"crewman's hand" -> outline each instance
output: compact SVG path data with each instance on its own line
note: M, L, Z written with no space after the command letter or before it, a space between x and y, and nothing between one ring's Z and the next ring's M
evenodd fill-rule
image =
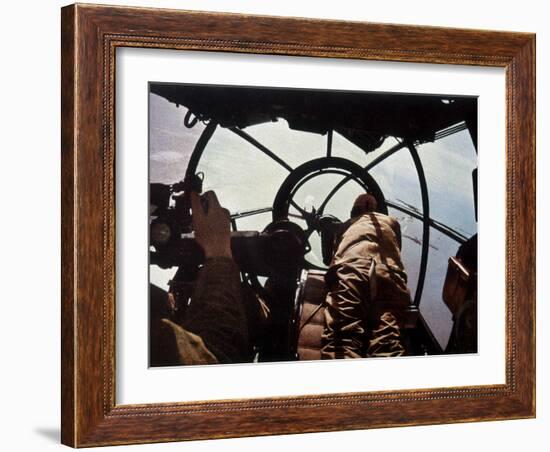
M195 232L195 240L203 249L206 258L217 257L232 257L230 242L230 215L228 210L220 206L218 199L213 191L208 191L203 195L203 199L206 200L207 207L206 211L201 202L201 197L195 192L191 192L192 217L193 228Z

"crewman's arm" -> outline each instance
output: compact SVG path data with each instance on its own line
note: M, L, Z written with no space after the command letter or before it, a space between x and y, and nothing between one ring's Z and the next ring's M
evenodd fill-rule
M197 335L201 338L208 349L216 358L219 363L231 363L244 362L250 360L247 323L241 291L239 269L231 257L209 257L200 271L191 301L186 313L182 327L186 330Z
M250 361L248 329L241 291L239 270L232 257L230 242L230 219L228 210L221 207L214 192L206 192L205 197L208 207L204 208L197 193L191 193L193 220L196 241L203 249L205 256L205 263L199 274L191 301L180 329L174 328L180 356L184 364L232 363Z

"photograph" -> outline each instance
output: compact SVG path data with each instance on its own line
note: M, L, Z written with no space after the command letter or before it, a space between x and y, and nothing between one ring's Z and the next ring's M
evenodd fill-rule
M149 308L148 367L305 361L335 359L478 354L478 279L477 275L478 253L478 96L437 94L198 84L148 81Z

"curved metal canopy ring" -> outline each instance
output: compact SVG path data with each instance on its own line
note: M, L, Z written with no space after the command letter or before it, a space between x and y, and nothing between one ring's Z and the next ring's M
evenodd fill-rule
M296 204L293 199L298 190L308 181L316 177L328 174L339 174L354 181L366 192L370 192L376 198L380 212L387 214L388 210L384 196L378 184L365 169L351 161L342 158L332 157L325 157L308 161L292 171L282 184L276 195L273 206L273 221L286 220L290 215L290 206ZM307 212L303 209L299 210L301 215L295 215L306 221L308 227L305 233L308 240L316 228L311 220L313 216L317 220L324 214L325 204L317 212ZM307 261L308 267L322 270L327 269ZM312 247L308 244L308 249Z
M376 199L381 213L387 214L388 212L384 196L379 186L371 175L363 168L352 161L337 157L324 157L308 161L292 171L282 184L276 195L273 206L273 220L278 221L286 218L294 195L303 184L309 180L320 175L333 173L345 175L356 182L367 191L371 192ZM322 214L326 205L317 213Z

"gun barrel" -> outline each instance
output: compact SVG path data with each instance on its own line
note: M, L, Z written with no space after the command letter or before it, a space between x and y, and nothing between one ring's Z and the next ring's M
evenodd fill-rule
M291 274L297 272L302 267L305 250L305 243L291 231L287 229L277 229L269 232L247 231L236 231L231 233L231 247L233 256L241 271L262 276L270 276L274 274ZM170 246L156 247L156 251L150 251L150 263L165 268L176 266L189 266L196 267L204 264L204 253L195 240L194 233L185 233L177 240L170 242Z

